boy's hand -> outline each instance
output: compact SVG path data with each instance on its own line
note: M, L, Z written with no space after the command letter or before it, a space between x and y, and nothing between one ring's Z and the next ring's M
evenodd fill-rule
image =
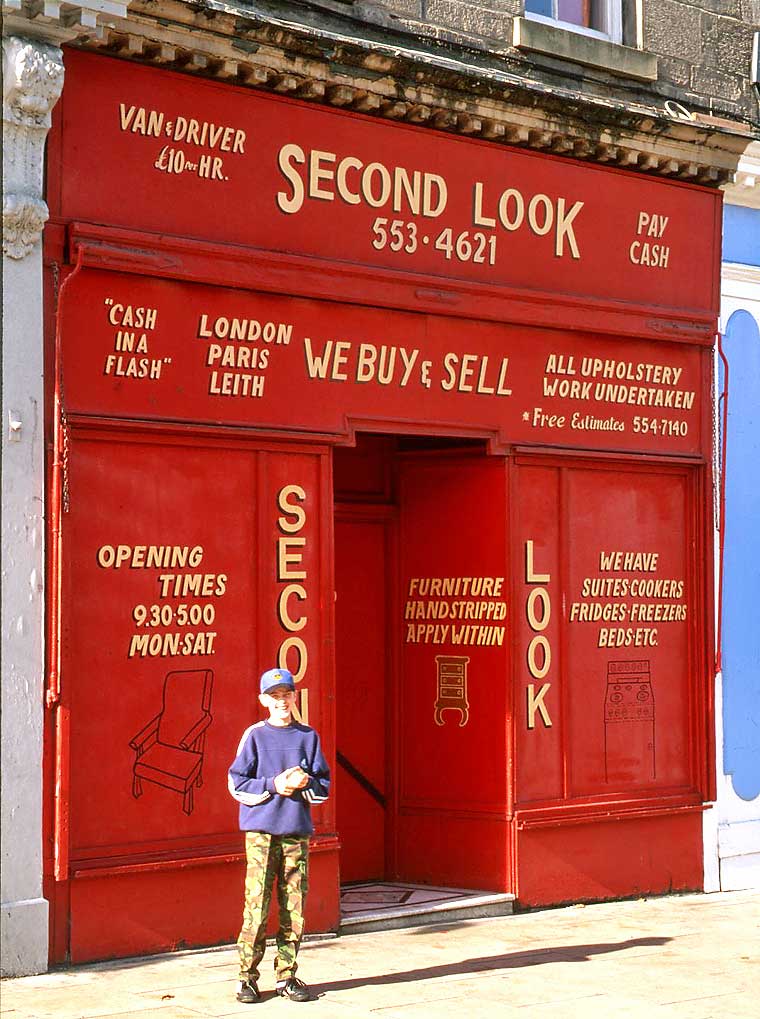
M310 776L299 766L298 766L293 769L290 769L291 773L288 780L288 784L292 791L300 790L308 784Z
M309 777L300 767L296 766L287 769L274 778L274 783L276 791L281 795L286 796L290 796L297 790L305 787L309 780Z
M290 780L292 775L299 769L291 767L287 769L275 777L274 782L275 788L278 793L284 796L290 796L295 789Z

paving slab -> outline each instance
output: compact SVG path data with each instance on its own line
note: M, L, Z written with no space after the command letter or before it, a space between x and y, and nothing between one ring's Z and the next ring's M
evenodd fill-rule
M302 946L299 975L312 985L319 998L303 1007L306 1019L492 1019L496 1012L500 1019L734 1019L760 1019L760 891L666 897L537 911L510 916L310 941ZM60 969L44 975L3 981L0 987L0 1010L4 1019L230 1019L248 1014L285 1019L298 1005L275 998L269 948L260 984L265 1000L253 1007L235 1001L237 954L233 946Z

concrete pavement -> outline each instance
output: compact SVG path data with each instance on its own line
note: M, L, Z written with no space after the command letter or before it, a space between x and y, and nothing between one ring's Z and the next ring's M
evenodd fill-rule
M320 996L315 1002L299 1004L274 998L269 948L260 985L266 999L258 1005L241 1005L235 1001L236 953L232 947L84 966L39 976L4 981L0 987L0 1010L6 1019L122 1019L193 1019L251 1014L285 1019L285 1014L302 1012L311 1019L492 1019L598 1019L760 1019L760 893L737 892L669 897L563 908L505 917L307 942L302 946L299 973Z

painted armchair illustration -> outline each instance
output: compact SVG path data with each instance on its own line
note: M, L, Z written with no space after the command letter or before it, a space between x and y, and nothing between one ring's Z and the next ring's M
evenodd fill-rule
M143 794L143 781L153 783L182 794L184 814L191 815L194 805L194 789L201 786L206 732L212 721L210 710L214 674L210 669L167 672L164 683L162 709L128 743L136 754L133 769L132 794L137 799Z

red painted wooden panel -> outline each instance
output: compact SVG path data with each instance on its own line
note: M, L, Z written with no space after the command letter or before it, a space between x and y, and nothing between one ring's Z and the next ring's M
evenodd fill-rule
M209 866L176 872L74 880L71 887L70 962L76 963L223 943L234 941L239 931L242 913L244 867L242 863L235 866Z
M79 878L71 882L70 962L74 963L230 943L237 938L241 923L245 869L243 861L232 864L213 864L161 872ZM316 846L310 854L310 887L306 910L306 929L313 931L335 930L339 921L336 849ZM275 906L270 915L269 934L275 933L277 919Z
M404 862L399 875L404 880L445 887L478 889L486 891L511 891L508 874L508 826L504 818L437 813L419 813L409 812L400 818L399 859Z
M258 452L241 445L81 438L71 439L68 466L72 506L64 519L63 700L70 709L71 787L59 791L70 814L70 856L73 871L163 861L169 866L159 874L73 878L71 895L71 953L75 960L226 940L238 922L242 891L231 870L207 865L183 869L182 860L242 851L236 804L227 794L226 773L244 729L259 718L258 674L274 660L283 640L295 635L309 648L309 666L301 686L309 688L309 720L326 730L326 752L332 756L332 675L323 651L323 506L325 457L317 452ZM320 865L312 910L317 926L337 922L337 860L334 851ZM330 806L315 809L316 829L335 831ZM281 602L281 591L296 583L307 597L292 593ZM277 558L278 543L285 538L287 560ZM201 738L185 741L185 734L196 725ZM281 619L300 625L291 632Z
M671 816L529 830L518 833L518 898L522 905L533 906L702 889L702 815L699 811Z
M563 697L562 594L562 558L560 552L560 535L564 523L560 493L560 472L558 468L521 466L516 471L514 518L516 525L513 546L514 594L513 620L515 647L515 671L514 714L518 757L516 781L516 797L519 802L560 798L564 795ZM551 662L547 674L540 679L530 671L543 671L545 656L544 641L549 643ZM551 725L546 725L537 703L543 704ZM550 685L542 697L541 692L546 683Z
M69 461L72 509L64 518L64 567L63 690L71 709L71 825L72 859L113 854L116 848L164 841L176 843L235 831L237 810L226 790L226 773L243 729L258 717L256 677L260 653L256 626L249 613L256 600L255 524L257 491L254 454L226 452L226 457L211 448L112 442L73 440ZM180 724L191 707L199 720L207 709L211 720L205 735L200 787L195 787L192 814L183 811L183 794L175 789L187 761L175 747L171 760L152 762L166 774L144 784L139 799L132 793L137 751L129 744L161 712L165 693L170 699L170 722ZM167 557L190 550L187 566L148 566L148 546L160 546ZM194 675L199 671L212 673L207 707ZM183 622L198 606L212 621L195 625ZM173 673L180 673L189 693L173 688ZM182 593L189 584L204 586L211 594Z
M587 795L656 787L687 787L691 784L690 691L697 679L690 661L689 634L694 632L696 607L690 595L691 568L687 542L687 480L683 474L668 474L580 470L568 472L566 511L572 536L567 548L566 641L568 688L569 795ZM581 621L581 612L615 614L618 618Z
M700 607L694 596L690 515L693 511L688 473L672 469L628 470L620 468L518 467L518 545L522 561L515 563L518 588L517 663L518 802L581 797L605 798L664 789L692 790L696 785L690 729L700 680L692 650L696 645ZM543 600L538 598L532 627L525 611L531 588L546 591L551 605L551 622L542 630ZM544 651L537 651L530 670L530 645L535 640L548 642L552 662L545 676L534 676L543 669ZM543 699L546 715L534 711L534 729L527 726L531 682L535 698L548 683ZM533 568L541 583L525 584L525 544L533 539Z

